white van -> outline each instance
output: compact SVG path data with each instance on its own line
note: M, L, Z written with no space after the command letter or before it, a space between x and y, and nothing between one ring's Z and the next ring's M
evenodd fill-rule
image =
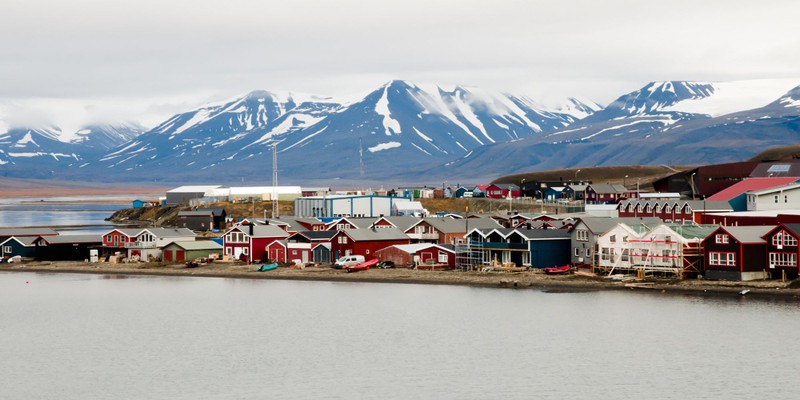
M341 257L335 262L334 267L340 269L346 267L353 266L365 262L364 256L360 255L350 255Z

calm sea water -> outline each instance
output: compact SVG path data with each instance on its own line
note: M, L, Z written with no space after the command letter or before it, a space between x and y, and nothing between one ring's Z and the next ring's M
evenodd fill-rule
M25 227L49 227L60 231L64 230L73 233L98 233L106 231L112 224L104 219L111 216L117 210L131 207L130 202L123 199L128 198L135 199L135 196L116 196L79 196L36 198L0 198L0 228ZM101 203L95 202L99 200L104 201Z
M274 281L206 278L134 277L66 274L0 273L0 399L213 399L316 398L550 399L667 399L796 398L793 382L800 371L797 334L800 329L800 308L797 303L758 301L752 298L706 298L620 292L551 293L534 290L508 290L442 286Z

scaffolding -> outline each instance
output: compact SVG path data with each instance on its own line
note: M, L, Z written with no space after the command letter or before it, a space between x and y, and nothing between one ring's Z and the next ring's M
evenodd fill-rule
M455 266L456 270L469 271L474 270L478 270L484 266L484 263L482 247L478 244L468 240L467 242L457 243L455 246Z
M695 276L702 271L703 249L699 242L691 241L685 242L675 241L669 236L651 235L645 238L628 241L629 246L623 249L615 248L605 249L597 247L595 253L594 268L595 272L611 275L615 273L635 273L637 277L654 276L670 276L680 279Z

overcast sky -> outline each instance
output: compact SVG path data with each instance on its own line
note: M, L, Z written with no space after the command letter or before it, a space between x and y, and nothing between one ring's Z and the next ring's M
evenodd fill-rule
M293 91L337 96L364 92L392 79L449 84L457 83L528 95L546 104L571 96L582 96L604 104L653 80L726 80L800 77L800 0L641 1L599 0L518 1L506 0L380 0L376 1L330 0L253 1L247 0L114 0L3 0L0 4L0 102L6 103L5 119L36 119L46 110L73 116L142 119L148 124L187 107L257 89Z

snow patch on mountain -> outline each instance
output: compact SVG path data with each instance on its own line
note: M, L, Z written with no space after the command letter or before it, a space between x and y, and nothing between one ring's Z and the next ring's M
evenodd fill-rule
M372 147L369 147L367 150L372 153L373 153L390 149L395 148L401 147L401 143L392 141L393 142L390 142L382 143Z
M748 80L710 83L714 89L710 95L697 97L681 101L671 106L663 107L662 111L673 111L709 115L713 117L758 108L768 104L798 85L800 79L764 79L760 80Z
M389 108L388 91L390 85L388 84L384 86L382 95L375 107L375 112L383 117L382 121L385 133L388 136L392 136L392 134L400 134L401 130L400 123L396 120L392 118Z

